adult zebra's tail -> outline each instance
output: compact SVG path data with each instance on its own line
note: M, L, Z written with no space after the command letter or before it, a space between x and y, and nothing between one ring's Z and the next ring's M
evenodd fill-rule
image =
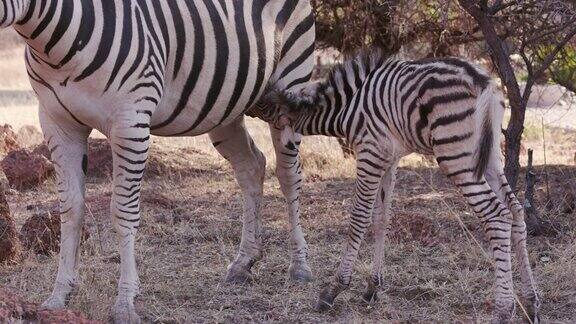
M499 149L501 122L503 118L504 108L504 101L501 93L492 80L482 91L476 102L476 112L478 117L478 121L481 123L482 131L478 140L478 147L476 152L477 160L477 164L475 170L475 177L479 180L485 173L492 155L499 155L498 149Z

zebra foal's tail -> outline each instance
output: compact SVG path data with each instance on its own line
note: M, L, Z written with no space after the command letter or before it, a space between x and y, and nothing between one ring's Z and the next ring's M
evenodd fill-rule
M504 102L502 94L492 80L482 91L476 102L476 113L478 125L478 129L483 129L478 140L478 145L476 153L477 159L477 164L475 170L475 176L478 180L483 177L488 167L490 160L494 158L500 158L499 146L503 115L504 111Z

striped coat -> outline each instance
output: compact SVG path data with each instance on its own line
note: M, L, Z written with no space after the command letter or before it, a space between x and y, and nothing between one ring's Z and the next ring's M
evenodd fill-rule
M114 162L111 213L119 238L121 269L118 298L112 313L117 322L138 322L132 301L138 290L138 279L134 257L134 237L139 226L141 184L152 135L171 136L191 136L209 133L218 151L231 162L245 197L244 229L239 254L229 268L228 279L234 281L250 279L250 266L261 257L259 208L261 200L265 160L246 131L242 117L244 112L256 102L268 87L289 89L309 80L312 71L314 43L314 23L309 0L165 0L0 0L0 27L14 27L27 43L25 59L29 76L40 103L40 121L56 167L62 219L62 240L57 278L52 295L43 305L48 308L62 308L77 281L79 232L84 218L84 179L87 137L94 128L110 138ZM295 278L309 278L310 272L306 262L306 247L298 220L297 189L294 180L299 178L296 144L289 147L280 144L278 130L271 129L277 153L293 157L279 160L279 179L290 203L293 248L291 272ZM298 144L299 138L295 137L289 140Z
M373 223L376 240L372 273L363 297L368 303L377 297L377 289L382 283L382 266L384 242L390 225L390 206L398 162L404 156L414 152L434 156L442 172L459 188L467 202L480 218L489 241L495 267L495 291L494 322L509 322L516 304L512 283L511 250L517 255L522 282L521 301L531 321L538 321L539 300L526 249L526 228L523 209L507 182L504 172L499 149L500 133L504 110L503 96L486 72L464 60L453 58L410 61L383 57L376 51L362 54L334 68L327 79L311 83L296 91L272 91L257 107L277 106L275 110L264 110L260 115L280 127L291 125L285 132L295 131L305 135L322 135L344 138L353 145L357 159L357 177L348 238L335 279L321 292L318 307L324 310L332 305L336 296L350 284L353 269L360 245L369 226Z

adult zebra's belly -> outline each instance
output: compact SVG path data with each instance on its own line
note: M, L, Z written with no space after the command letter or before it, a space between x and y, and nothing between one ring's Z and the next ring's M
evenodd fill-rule
M249 80L238 85L235 73L229 73L221 77L222 82L213 82L216 76L204 78L194 88L190 94L186 94L185 84L174 84L168 85L158 105L155 109L150 122L152 134L162 136L191 136L200 135L208 132L220 125L225 125L233 121L243 114L245 110L255 103L265 88L270 76L268 71L264 76L261 81ZM267 70L271 71L270 65Z
M238 107L234 107L227 113L224 108L229 100L229 98L223 98L216 101L213 108L207 108L206 101L201 95L191 97L179 110L179 103L181 99L176 96L163 98L160 105L156 109L151 119L151 134L159 136L195 136L205 134L220 125L225 125L231 122L240 116L243 112L247 102L240 102Z

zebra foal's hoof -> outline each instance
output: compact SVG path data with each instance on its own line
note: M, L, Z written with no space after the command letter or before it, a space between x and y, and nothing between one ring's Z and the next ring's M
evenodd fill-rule
M537 324L541 323L540 316L540 309L541 303L540 299L538 295L534 295L527 298L521 298L521 301L523 309L520 310L523 320L523 322L528 323Z
M375 303L378 299L378 294L377 290L366 290L362 296L362 300L367 304L371 305Z
M289 269L289 273L291 280L301 283L311 282L313 279L313 277L311 269L305 262L294 262L290 265Z
M331 283L321 291L318 301L316 305L316 310L320 312L326 311L332 308L334 304L334 301L339 294L349 286L338 283Z
M331 303L328 301L324 300L320 298L315 307L315 310L319 312L324 312L328 311L333 307L333 303Z
M324 312L329 310L333 307L335 298L337 294L333 293L335 292L330 285L322 290L320 294L319 299L316 305L315 309L319 312Z
M368 304L372 304L376 302L378 299L378 291L381 285L382 279L381 281L381 276L377 276L379 277L373 277L368 279L367 282L367 286L362 296L363 301Z

